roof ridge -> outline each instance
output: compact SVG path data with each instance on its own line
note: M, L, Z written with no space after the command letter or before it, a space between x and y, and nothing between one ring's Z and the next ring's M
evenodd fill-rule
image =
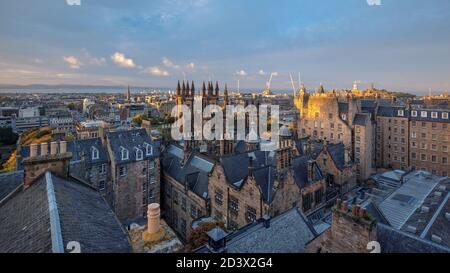
M48 202L49 210L50 225L50 229L52 245L52 253L64 253L64 249L61 229L61 225L56 198L54 186L52 178L52 174L49 170L45 174L46 185Z

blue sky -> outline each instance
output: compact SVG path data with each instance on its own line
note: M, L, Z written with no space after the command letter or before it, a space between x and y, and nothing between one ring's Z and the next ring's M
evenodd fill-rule
M235 87L239 78L242 88L262 88L271 74L276 72L272 82L273 89L291 89L289 72L296 78L299 71L308 89L316 88L321 81L329 88L351 88L353 80L360 80L362 85L372 82L378 87L401 91L426 91L430 88L436 92L450 89L450 0L381 0L381 5L368 5L366 0L196 0L137 1L101 0L81 0L81 5L68 5L65 0L1 0L0 8L0 84L74 84L123 85L173 87L178 79L201 80L214 79Z

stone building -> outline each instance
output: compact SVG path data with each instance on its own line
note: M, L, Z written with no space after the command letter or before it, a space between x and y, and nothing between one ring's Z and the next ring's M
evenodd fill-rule
M450 155L449 149L450 145L450 120L449 118L450 110L438 109L420 109L412 108L409 113L410 113L409 129L410 135L410 144L409 155L411 168L427 171L437 175L448 176L450 172L450 165L449 161Z
M361 104L361 100L354 96L352 92L347 92L345 95L339 94L334 91L326 93L322 84L316 93L308 94L303 84L299 93L294 99L294 104L299 112L296 123L298 123L296 127L298 131L297 134L300 138L307 137L320 140L327 140L331 143L343 143L357 163L357 178L361 181L367 179L372 172L373 164L373 125L370 113L363 113Z
M24 170L6 174L0 178L0 253L7 253L81 253L115 253L132 252L131 243L126 232L110 207L97 190L81 179L74 177L70 169L71 152L67 151L67 144L64 140L59 143L54 142L50 143L32 144L30 154L23 160Z
M159 157L160 149L159 144L152 141L144 129L135 129L135 130L108 132L103 137L110 161L111 175L111 180L106 186L106 196L114 209L118 217L123 221L131 220L136 218L145 217L148 203L160 203L160 166Z
M377 110L377 114L376 119L377 123L376 134L376 165L382 168L388 168L407 170L409 167L408 153L409 147L409 127L408 112L405 106L380 106Z
M146 206L150 203L160 203L160 164L159 160L160 148L160 143L151 139L144 129L123 130L111 132L99 127L98 137L79 139L67 142L66 148L72 155L69 164L72 175L84 181L99 191L107 200L113 208L120 220L125 222L145 216ZM24 170L25 158L29 157L32 146L21 147L20 152L17 157L17 170ZM51 152L51 144L47 149L47 153Z
M209 197L208 192L208 181L215 165L214 161L194 151L189 151L178 145L169 145L164 151L162 157L162 179L163 183L162 190L162 201L166 222L185 240L188 238L192 230L192 222L202 217L209 215L209 210L208 201Z

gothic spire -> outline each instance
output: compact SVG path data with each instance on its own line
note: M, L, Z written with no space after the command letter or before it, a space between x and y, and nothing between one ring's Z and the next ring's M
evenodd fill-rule
M194 97L195 96L195 92L194 81L192 81L191 86L191 96Z
M205 83L203 80L202 92L202 96L205 97L206 95L206 88Z
M190 90L189 83L190 82L186 81L186 92L185 90L186 96L189 96L190 94Z
M323 84L321 82L318 90L318 93L325 93Z
M185 96L186 94L186 92L185 83L183 79L181 91L182 91L182 96Z
M180 96L181 89L180 85L180 81L178 79L177 89L176 87L176 92L177 96Z
M219 96L219 89L220 91L218 81L216 81L215 94L215 96Z

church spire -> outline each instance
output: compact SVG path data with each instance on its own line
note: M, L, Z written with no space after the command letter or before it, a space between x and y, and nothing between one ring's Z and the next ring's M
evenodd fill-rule
M219 96L219 90L220 92L218 81L216 81L215 94L215 96Z
M192 81L191 86L191 96L194 97L195 96L195 92L194 81Z
M206 88L205 83L203 80L202 93L202 97L205 97L206 95Z
M186 92L185 83L183 79L181 91L182 91L182 93L183 98L186 94Z
M325 93L323 84L321 82L318 90L318 93Z
M180 85L180 81L178 79L177 89L176 87L176 92L177 96L180 96L181 89Z
M185 92L186 96L189 96L190 94L190 90L189 83L190 82L186 81L186 91Z
M224 93L224 100L225 106L228 105L228 95L227 84L225 84Z

